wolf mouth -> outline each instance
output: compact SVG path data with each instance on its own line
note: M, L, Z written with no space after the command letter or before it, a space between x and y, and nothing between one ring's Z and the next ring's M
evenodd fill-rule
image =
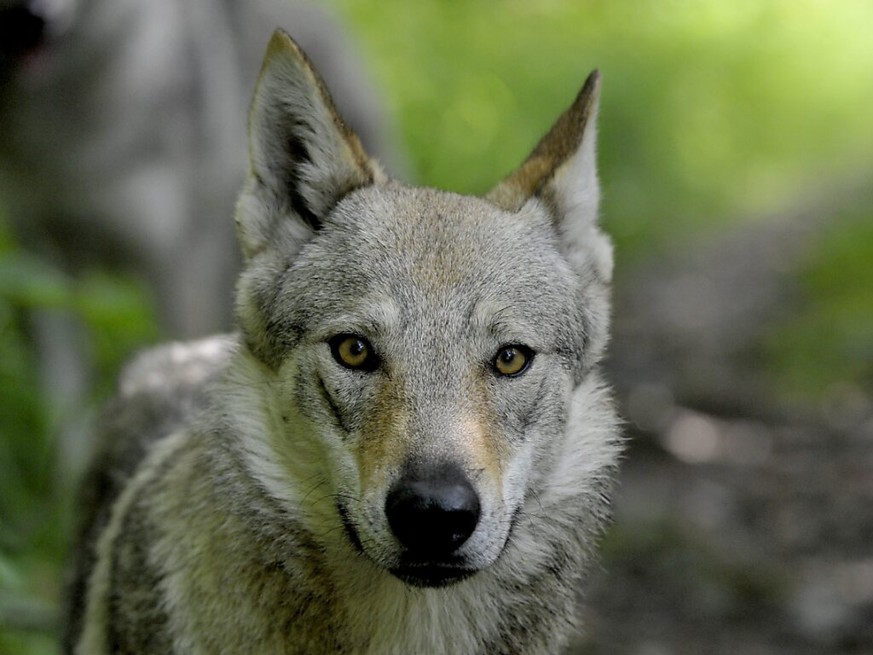
M411 586L436 588L446 586L458 582L475 574L478 570L465 567L458 561L437 562L406 560L398 566L388 569L391 574ZM346 535L356 552L366 556L359 534L349 518L348 512L341 502L337 502L336 507Z
M390 573L407 584L418 587L428 587L433 588L447 586L468 578L477 572L476 570L447 564L433 563L424 563L420 564L408 564L390 569Z

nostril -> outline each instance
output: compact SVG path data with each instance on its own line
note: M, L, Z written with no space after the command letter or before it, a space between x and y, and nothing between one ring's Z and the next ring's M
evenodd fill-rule
M46 25L44 18L35 13L24 4L0 9L0 54L8 56L17 56L25 54L35 49L42 41Z
M480 510L479 498L472 486L463 474L455 468L439 470L425 477L404 476L392 489L387 496L385 511L391 530L412 557L419 559L428 559L448 556L468 540L475 530L479 520Z

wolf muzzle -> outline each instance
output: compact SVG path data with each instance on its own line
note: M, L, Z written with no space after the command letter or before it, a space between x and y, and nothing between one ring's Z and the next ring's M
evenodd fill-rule
M474 571L464 566L464 558L456 553L471 536L479 523L480 513L479 497L470 481L456 464L443 464L436 467L409 467L389 491L386 498L385 513L391 530L404 549L400 566L392 569L392 573L407 582L419 586L442 586L469 576Z

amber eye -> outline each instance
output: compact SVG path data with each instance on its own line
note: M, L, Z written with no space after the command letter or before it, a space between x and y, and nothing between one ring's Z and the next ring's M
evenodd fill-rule
M533 351L528 347L521 345L509 345L501 348L496 355L492 363L493 367L498 375L510 377L519 375L525 372L529 367L534 355Z
M347 368L366 371L373 371L379 363L371 345L365 338L352 334L338 334L328 341L334 359L341 365Z

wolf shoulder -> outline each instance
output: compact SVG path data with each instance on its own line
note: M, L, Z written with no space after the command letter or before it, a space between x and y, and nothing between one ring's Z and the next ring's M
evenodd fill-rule
M178 429L199 413L207 403L208 389L226 367L236 347L237 337L233 335L222 335L189 342L172 342L143 351L132 359L120 376L115 395L108 404L101 418L98 449L109 448L119 453L132 453L141 457L151 444Z
M151 566L146 555L155 536L153 495L156 479L166 472L165 462L186 460L198 452L190 427L209 404L209 388L221 375L236 348L236 336L225 335L189 342L174 342L151 348L136 355L120 374L115 396L107 403L101 415L91 460L78 500L80 510L73 540L73 555L65 592L67 618L63 627L63 653L104 652L104 638L89 637L86 625L95 619L90 603L99 608L101 626L112 619L116 638L136 638L143 652L169 652L160 641L165 633L167 617L160 609L159 573ZM110 585L123 585L137 600L137 607L127 607L102 599L94 603ZM130 616L138 617L136 626L121 624Z
M274 507L240 475L239 452L226 446L232 438L221 414L233 411L221 392L223 379L233 375L234 356L238 351L238 336L229 335L188 343L174 343L148 350L135 358L122 373L117 394L107 407L100 435L101 442L87 489L102 489L88 504L76 547L77 559L68 601L72 606L65 636L65 653L83 655L108 653L285 652L286 636L275 624L276 617L259 611L257 604L237 603L237 597L256 598L269 607L284 607L304 625L293 630L299 643L332 649L329 636L339 629L330 620L334 600L326 588L320 595L313 592L312 585L323 581L316 555L294 517L283 516L281 523ZM265 545L281 524L280 550ZM294 552L298 567L281 565L286 552Z

